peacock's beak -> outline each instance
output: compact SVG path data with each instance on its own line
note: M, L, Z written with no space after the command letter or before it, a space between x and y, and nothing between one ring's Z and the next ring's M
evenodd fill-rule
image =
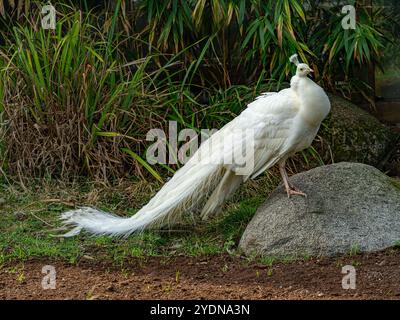
M309 70L310 72L314 72L314 70L310 68Z

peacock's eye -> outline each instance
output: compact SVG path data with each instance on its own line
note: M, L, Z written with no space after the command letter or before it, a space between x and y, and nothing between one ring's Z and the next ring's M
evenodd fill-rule
M305 69L301 68L300 67L300 71L303 71Z

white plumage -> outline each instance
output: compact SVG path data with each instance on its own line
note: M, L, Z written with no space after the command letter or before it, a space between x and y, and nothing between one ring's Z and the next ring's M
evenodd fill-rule
M180 169L175 174L148 203L134 215L128 218L123 218L91 208L86 207L64 213L61 217L65 224L75 227L64 236L73 236L84 230L97 235L119 235L124 236L148 228L158 228L180 222L187 216L193 215L198 209L202 209L201 216L205 219L218 212L226 199L249 177L253 178L278 163L288 196L305 194L289 183L285 167L285 160L295 153L310 146L317 133L322 121L330 111L330 102L323 89L306 76L312 71L309 66L298 62L296 54L289 58L297 66L296 75L292 77L289 88L277 92L265 93L249 104L247 109L204 142L190 160ZM231 161L238 150L245 144L254 146L254 152L247 152L244 157L245 164L252 162L251 169L246 171L237 161Z

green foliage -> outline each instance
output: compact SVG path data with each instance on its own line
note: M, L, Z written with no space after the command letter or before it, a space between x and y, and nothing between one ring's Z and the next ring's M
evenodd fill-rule
M144 160L144 153L148 144L145 140L146 133L153 128L165 129L167 120L176 120L180 128L219 128L232 119L260 92L276 90L284 86L294 71L287 58L295 52L316 71L316 80L328 90L346 93L357 90L368 91L368 87L351 77L356 67L381 62L382 48L395 40L394 13L375 8L371 11L357 7L357 26L355 30L343 30L341 26L341 6L338 1L322 6L321 1L285 0L270 1L256 0L157 0L97 2L79 1L79 9L68 0L56 3L57 15L56 30L45 30L40 27L40 1L34 4L10 1L12 18L1 7L4 1L0 1L0 77L0 154L0 168L13 176L71 178L82 175L107 181L133 174L142 178L150 176L160 181L163 173L175 171L179 166L152 167ZM307 164L312 157L322 163L317 150L309 149L302 156Z
M337 75L351 76L354 66L377 62L381 59L381 51L390 41L390 35L395 33L393 26L389 21L394 21L395 14L376 6L372 11L357 5L353 0L347 4L355 4L357 8L357 20L356 29L343 30L341 22L344 15L340 15L343 4L338 1L323 3L319 1L286 0L270 1L254 0L184 1L170 0L164 1L142 0L135 14L137 21L145 20L148 24L141 30L149 43L149 48L177 55L183 48L202 39L208 39L209 42L201 41L202 46L196 46L185 53L185 64L191 64L202 52L205 63L199 69L198 76L202 81L225 88L235 83L254 83L260 76L264 80L273 79L281 83L286 80L292 69L287 58L296 51L302 60L313 65L319 80L332 89L337 85ZM357 83L349 83L353 88ZM201 51L207 47L206 52Z
M190 64L202 55L205 62L199 69L198 77L204 82L225 88L235 83L251 83L255 81L261 76L272 79L283 81L289 73L290 67L287 57L296 51L307 62L306 53L312 54L304 42L300 41L303 36L299 31L305 26L306 20L302 2L298 0L263 1L223 0L177 1L179 0L161 1L148 0L141 2L136 16L138 20L146 20L147 26L143 29L143 33L147 38L150 50L154 49L164 52L176 54L189 45L203 39L209 39L201 42L201 46L194 47L185 54L185 63Z

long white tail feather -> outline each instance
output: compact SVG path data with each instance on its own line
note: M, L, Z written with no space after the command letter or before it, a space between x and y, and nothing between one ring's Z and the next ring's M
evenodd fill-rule
M207 165L201 164L189 165L187 164L175 173L175 174L146 205L135 214L127 219L92 208L84 207L63 213L61 217L64 225L75 227L63 236L68 237L79 234L83 230L95 235L127 236L135 232L139 232L146 228L160 228L166 225L172 225L182 221L182 214L186 211L193 212L221 179L224 171L222 165Z
M240 175L236 175L232 170L227 170L218 185L209 197L200 214L203 220L205 220L219 212L225 201L236 191L243 181L244 177Z

